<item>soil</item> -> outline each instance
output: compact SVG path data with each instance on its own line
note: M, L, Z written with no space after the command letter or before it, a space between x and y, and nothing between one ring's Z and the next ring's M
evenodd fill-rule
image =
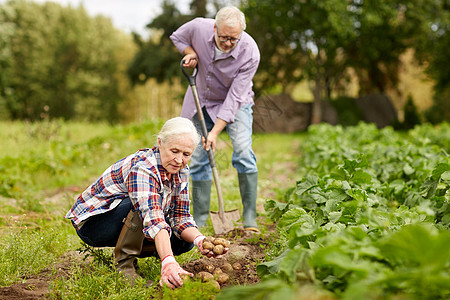
M275 227L272 224L264 235L257 234L245 231L241 228L237 228L225 234L219 235L214 235L214 237L223 237L230 241L229 251L220 258L208 258L206 257L192 261L181 266L187 271L196 274L202 271L206 271L206 265L212 265L216 268L224 269L222 265L226 262L233 264L237 263L241 268L228 271L222 270L229 275L229 280L221 285L221 288L231 285L245 285L258 283L260 280L256 272L256 265L265 259L264 248L268 244L268 240L275 231ZM69 277L71 268L75 263L82 264L84 255L74 251L66 254L59 258L57 263L49 268L45 269L39 274L23 278L22 282L17 283L7 287L0 287L0 300L7 299L19 299L23 300L44 299L49 292L50 283L58 277Z
M74 251L67 253L60 257L58 261L54 266L45 269L39 274L23 278L22 282L17 283L7 287L0 287L0 299L18 299L22 300L43 299L45 298L49 291L49 283L55 279L62 276L67 277L70 275L70 271L75 261L82 262L82 256L78 252Z
M275 226L269 226L267 232L264 236L250 232L244 231L241 227L222 235L214 235L214 237L222 237L230 241L229 251L220 258L209 258L205 257L197 260L192 261L182 266L185 270L195 274L203 271L213 273L207 270L207 265L211 265L216 269L220 268L222 272L229 275L229 280L221 284L221 288L233 285L246 285L259 283L260 279L257 274L256 269L257 264L262 262L265 258L264 248L268 245L268 240L275 231ZM227 270L223 267L226 262L233 266L233 270Z

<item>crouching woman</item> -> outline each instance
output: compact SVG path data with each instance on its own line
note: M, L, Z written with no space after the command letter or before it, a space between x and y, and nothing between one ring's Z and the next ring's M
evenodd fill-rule
M111 166L79 196L65 217L70 219L79 237L87 244L94 247L114 247L114 257L117 269L133 284L139 276L135 269L137 257L159 256L161 260L161 285L165 284L172 288L182 286L181 274L193 275L181 268L174 257L191 250L195 244L203 255L214 256L211 252L202 248L204 236L198 229L190 212L189 185L189 171L188 162L201 138L191 121L185 118L178 117L169 120L164 124L157 137L157 147L142 149L118 161Z

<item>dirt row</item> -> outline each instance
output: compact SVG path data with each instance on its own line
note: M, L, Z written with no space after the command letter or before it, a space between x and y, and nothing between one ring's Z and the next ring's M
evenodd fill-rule
M204 271L208 271L207 266L214 266L215 269L223 266L225 262L238 265L241 267L228 272L229 278L225 283L221 284L221 288L232 285L245 285L258 283L260 280L256 272L256 265L264 259L264 249L267 244L266 238L268 234L263 236L245 232L243 229L238 228L224 235L215 235L215 237L225 237L231 242L229 251L221 258L217 259L204 257L182 265L184 269L195 274ZM49 285L57 277L70 277L71 267L76 263L81 263L84 256L74 250L60 257L55 265L45 269L39 274L23 278L22 282L17 283L7 287L0 287L0 300L7 299L19 299L23 300L44 299L49 292ZM275 230L274 226L268 226L269 233Z

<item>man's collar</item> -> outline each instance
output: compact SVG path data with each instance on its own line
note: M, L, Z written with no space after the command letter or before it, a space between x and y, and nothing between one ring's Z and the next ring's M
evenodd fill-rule
M236 46L230 51L222 54L219 59L223 59L228 57L231 56L235 59L236 59L239 52L240 44L240 42L238 42ZM213 30L213 33L211 37L208 42L210 43L212 51L215 51L215 47L217 47L216 43L215 42L215 34ZM214 53L212 53L213 56L211 57L214 57ZM243 33L243 31L241 34L241 38ZM217 58L216 59L217 61Z

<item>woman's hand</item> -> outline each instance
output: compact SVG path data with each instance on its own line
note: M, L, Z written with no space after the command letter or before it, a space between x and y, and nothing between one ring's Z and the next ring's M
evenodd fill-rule
M194 245L198 247L201 254L206 256L210 258L211 257L217 258L221 258L223 255L227 253L229 249L228 247L224 247L223 251L221 254L217 254L211 249L206 249L203 247L203 243L204 243L206 237L202 235L200 236L198 236L194 241Z
M181 279L180 274L185 274L193 278L193 274L188 272L181 268L172 255L168 255L170 256L165 257L161 263L162 263L160 284L162 287L165 283L169 287L173 289L182 286L183 282L182 277Z

